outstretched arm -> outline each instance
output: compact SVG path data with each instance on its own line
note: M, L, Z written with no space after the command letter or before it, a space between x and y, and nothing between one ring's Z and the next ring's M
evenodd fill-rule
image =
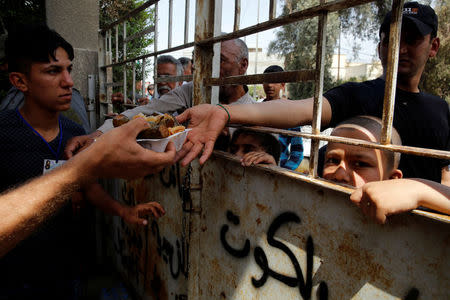
M90 202L105 213L112 215L120 216L126 222L130 224L143 225L147 225L146 217L151 216L157 218L161 217L165 212L162 206L156 202L151 202L139 204L131 207L123 204L117 201L113 198L103 189L101 185L97 183L93 183L85 188L85 194L89 202Z
M229 113L229 123L236 124L247 124L281 128L288 128L311 123L312 119L313 103L313 98L302 100L276 100L262 103L224 106ZM228 114L222 107L210 105L200 105L189 109L176 118L180 123L190 120L189 128L192 128L188 135L187 141L177 158L185 157L182 161L182 165L186 165L196 157L203 151L200 161L201 164L205 162L211 154L217 137L226 125L228 120ZM331 107L326 98L324 98L322 112L322 125L328 125L331 119Z
M450 187L431 181L423 179L395 179L368 183L354 192L350 197L351 201L361 208L364 214L374 219L379 223L384 224L388 216L412 210L420 206L430 208L450 215Z
M151 173L158 172L166 166L174 163L175 153L174 145L170 143L165 153L158 153L145 149L136 143L136 137L138 133L148 127L147 121L136 119L98 138L96 142L62 166L43 176L39 177L20 187L0 195L0 258L37 228L47 218L57 211L79 187L100 177L110 177L133 178L141 177Z

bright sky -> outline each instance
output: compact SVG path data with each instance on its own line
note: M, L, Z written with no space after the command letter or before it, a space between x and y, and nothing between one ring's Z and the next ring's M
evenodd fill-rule
M241 29L258 23L258 1L259 3L259 23L267 21L269 16L269 0L241 0L241 14L240 27ZM184 26L185 4L186 0L173 0L173 20L172 47L183 44L184 42ZM161 0L159 4L158 14L159 20L158 50L165 49L168 47L168 0ZM222 32L230 32L233 30L234 18L234 0L223 0L222 17ZM371 42L366 42L361 44L361 49L358 56L355 60L358 61L370 62L375 54L375 44ZM268 46L271 41L276 39L276 29L258 33L258 47L263 48L263 52L266 52ZM190 0L189 42L193 41L195 22L195 0ZM343 36L341 44L341 53L348 54L349 59L355 38ZM244 38L249 48L256 48L256 34ZM278 17L281 13L283 1L279 0L276 12Z

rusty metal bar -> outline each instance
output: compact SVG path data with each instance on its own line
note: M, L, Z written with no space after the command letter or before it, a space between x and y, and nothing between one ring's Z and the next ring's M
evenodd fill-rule
M269 9L269 20L272 20L276 18L276 11L277 1L275 0L270 0Z
M143 59L142 60L142 77L141 75L142 79L141 92L142 97L146 96L145 95L145 84L146 80L145 75L145 70L146 62L145 58Z
M188 43L189 29L189 23L190 15L189 17L190 7L190 0L186 0L185 3L185 19L184 36L184 43L186 44Z
M101 33L103 33L117 25L133 17L150 6L154 4L157 4L159 0L152 0L146 2L140 6L134 9L117 20L105 26L101 29Z
M402 11L404 0L393 0L390 29L389 42L388 59L385 74L385 90L383 106L382 126L380 142L383 144L388 144L391 142L392 126L394 115L394 110L397 80L397 75L399 55L400 40L402 19Z
M169 0L169 10L168 27L168 48L171 48L172 46L172 27L173 9L173 0Z
M112 61L112 32L110 29L108 32L108 59L111 63Z
M239 30L240 26L240 19L241 1L239 0L235 0L235 9L234 22L233 31L235 32Z
M127 33L127 24L125 21L123 24L123 41L124 39L123 46L123 60L126 61L127 53L127 47L126 43Z
M251 84L274 83L279 83L312 81L315 77L315 70L298 70L296 71L275 72L271 73L250 75L245 75L225 77L215 78L207 78L203 79L204 85L234 85Z
M159 25L158 18L158 1L155 5L155 15L154 22L155 20L154 43L154 53L157 53L158 51L158 23ZM155 80L157 77L157 63L156 56L154 56L153 65L153 76ZM155 81L154 84L154 91L157 91L157 86ZM143 57L143 59L147 58L148 57Z
M136 67L135 62L133 62L132 69L132 100L135 105L136 103ZM124 102L126 102L126 97L124 94Z
M324 12L319 18L318 23L317 48L316 53L316 63L315 86L315 91L313 109L312 132L314 134L320 134L321 128L322 107L324 76L324 69L326 49L326 33L328 12ZM319 140L312 140L311 144L309 172L311 177L317 177L318 154L319 146ZM326 0L321 0L322 5Z
M415 147L409 146L394 145L390 144L385 145L377 143L361 140L341 137L333 136L329 136L318 134L312 134L301 132L297 132L281 129L259 126L237 126L231 125L228 127L237 127L254 131L259 132L280 134L290 136L297 136L314 140L320 140L364 147L365 148L386 150L396 152L407 154L444 159L450 159L450 151Z
M121 82L109 82L105 84L105 86L110 87L116 87L123 86L123 81L119 81Z
M152 53L150 53L133 58L132 58L116 63L103 66L101 68L113 67L122 65L131 62L145 58L146 58L159 55L176 51L192 47L196 44L193 42L190 43L174 47L169 49L165 49L160 51L155 51Z
M118 38L119 25L116 25L115 28L115 48L116 52L115 55L116 59L115 62L118 62L119 60L119 36Z
M192 81L193 79L193 75L181 75L179 76L169 76L161 78L155 78L155 83L166 82L173 82L188 81Z
M201 45L217 43L218 42L235 39L248 35L285 25L307 19L319 16L323 12L335 12L339 10L346 9L351 7L376 1L374 0L339 0L337 1L330 2L300 11L295 12L291 14L271 20L252 26L227 34L202 40L203 41L195 42Z
M144 35L148 34L152 32L154 32L154 26L149 26L147 27L141 31L134 34L128 37L124 40L124 42L128 42L135 39L142 37Z

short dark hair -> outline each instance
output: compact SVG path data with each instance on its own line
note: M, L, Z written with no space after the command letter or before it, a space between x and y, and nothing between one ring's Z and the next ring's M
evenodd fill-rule
M28 73L31 67L31 64L35 62L50 62L50 58L56 61L55 53L57 48L62 47L67 53L71 61L74 57L74 53L72 45L63 38L55 31L42 24L34 24L32 25L22 25L10 31L6 43L6 55L8 63L8 68L9 72L15 72Z
M251 136L260 142L261 147L264 148L265 152L273 156L277 164L278 164L280 158L281 150L280 144L278 140L272 134L268 133L259 132L251 131L246 129L238 128L233 134L230 145L232 145L235 143L239 136L243 135L247 136Z
M272 65L268 67L264 70L263 74L264 73L269 73L278 72L282 72L285 70L280 66L276 65Z
M187 67L189 63L192 63L192 59L191 59L187 57L181 57L177 60L179 60L183 67L184 70Z

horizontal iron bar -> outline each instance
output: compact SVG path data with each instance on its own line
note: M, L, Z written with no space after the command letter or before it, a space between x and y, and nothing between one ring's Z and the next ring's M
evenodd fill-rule
M142 37L144 35L148 34L152 32L154 32L154 26L149 26L143 30L132 35L127 37L127 38L123 41L128 42L135 39Z
M117 20L101 28L100 33L103 34L108 30L121 23L133 17L150 6L160 1L158 0L151 0L146 2L140 6L134 9Z
M294 71L278 72L262 74L248 75L235 76L220 78L204 78L204 85L228 85L232 84L236 85L247 84L277 83L298 82L311 81L315 79L315 70L297 70L299 71Z
M166 82L173 82L188 81L192 81L193 79L193 75L182 75L180 76L175 76L159 77L154 79L155 83Z
M430 157L442 159L450 159L450 151L423 148L407 146L393 145L392 144L386 145L382 145L377 143L371 142L355 139L333 136L318 135L314 134L300 132L296 132L283 129L272 128L268 127L256 126L252 127L244 126L229 126L232 127L237 127L247 129L254 131L261 132L281 134L289 136L298 136L311 139L320 140L331 142L336 142L350 145L361 146L366 148L379 149L402 153L406 154Z
M124 61L119 62L99 67L102 69L105 69L109 67L114 67L124 65L124 64L132 62L146 58L163 54L172 52L183 49L189 48L194 46L194 42L190 42L192 43L184 44L179 46L166 49L160 51L154 52L139 56L140 57L131 58Z
M123 86L123 82L122 81L120 82L105 83L105 86L108 87L114 87Z
M285 16L283 16L252 26L227 34L203 40L196 43L196 45L202 46L217 43L222 41L234 39L270 29L302 20L319 16L324 12L333 12L351 7L376 1L374 0L339 0L337 1L329 2L325 4L318 5L304 10L295 12Z

